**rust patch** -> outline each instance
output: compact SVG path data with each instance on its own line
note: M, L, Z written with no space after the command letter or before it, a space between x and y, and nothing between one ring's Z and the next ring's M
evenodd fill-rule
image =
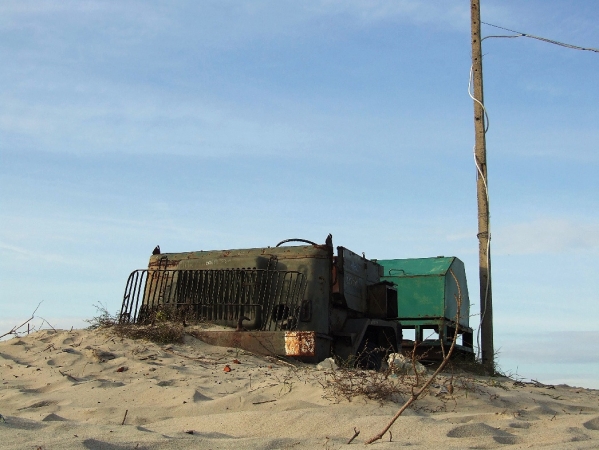
M315 336L314 332L306 331L289 331L285 333L285 352L287 356L315 356Z

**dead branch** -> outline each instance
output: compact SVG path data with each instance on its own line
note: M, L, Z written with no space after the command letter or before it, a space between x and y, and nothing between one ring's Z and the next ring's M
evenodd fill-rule
M547 385L542 383L537 380L531 379L531 383L532 383L534 387L541 388L551 389L555 389L555 386L551 385Z
M1 335L0 334L0 339L4 337L12 334L17 335L18 330L27 324L32 320L35 318L35 314L39 307L43 301L44 300L40 301L35 309L31 315L32 316L20 325L16 326L15 326L9 331Z
M128 412L128 408L125 412L121 425L124 425Z
M416 380L415 382L415 386L419 386L419 376L418 371L416 365L416 356L417 348L419 343L417 339L416 338L413 345L412 358L412 365L413 371L415 375Z
M395 422L408 407L417 400L422 393L426 390L449 361L456 344L458 333L457 327L459 323L462 297L460 284L451 268L449 271L456 283L458 292L456 296L457 307L457 311L455 320L456 324L456 329L454 333L451 345L442 362L429 379L421 388L417 389L413 385L410 397L392 418L382 431L365 442L365 444L370 444L382 438Z
M49 326L51 327L54 332L58 332L57 331L47 320L40 316L38 316L39 318Z
M348 440L347 444L351 444L352 441L360 434L360 430L358 430L355 426L354 428L354 435Z

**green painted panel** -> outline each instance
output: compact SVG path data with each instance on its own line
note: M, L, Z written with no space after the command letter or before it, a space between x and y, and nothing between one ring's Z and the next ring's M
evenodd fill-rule
M417 258L405 259L383 260L376 261L384 266L384 276L402 276L400 277L411 276L440 275L445 275L456 257L437 257L435 258Z
M385 277L385 280L393 282L397 284L398 296L398 312L400 317L411 317L415 318L428 317L444 317L444 306L443 302L438 300L443 298L444 292L444 279L441 275L431 277Z

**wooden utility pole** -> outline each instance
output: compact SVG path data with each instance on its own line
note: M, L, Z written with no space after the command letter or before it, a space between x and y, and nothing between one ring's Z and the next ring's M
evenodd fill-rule
M482 51L480 14L480 0L471 0L471 30L472 52L472 76L474 103L475 146L475 158L477 169L478 238L479 244L480 310L481 314L480 331L481 343L480 341L482 362L489 373L494 371L493 317L492 310L491 269L488 192L485 130L485 116L483 94Z

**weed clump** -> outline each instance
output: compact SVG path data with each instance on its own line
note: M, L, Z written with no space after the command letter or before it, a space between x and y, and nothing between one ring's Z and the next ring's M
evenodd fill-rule
M182 324L166 320L162 317L157 317L157 319L145 324L139 324L131 323L127 320L122 320L119 313L113 315L107 309L105 305L99 304L95 306L98 315L85 321L91 325L87 328L91 330L101 329L109 331L120 337L138 340L143 339L160 344L173 343L179 343L183 341L184 334L184 328Z
M397 402L403 399L401 388L398 383L389 378L388 373L371 370L358 369L351 367L347 367L334 370L327 371L324 383L321 383L324 391L323 398L331 401L338 402L343 399L351 402L354 397L363 397L383 403L386 401L392 401Z

